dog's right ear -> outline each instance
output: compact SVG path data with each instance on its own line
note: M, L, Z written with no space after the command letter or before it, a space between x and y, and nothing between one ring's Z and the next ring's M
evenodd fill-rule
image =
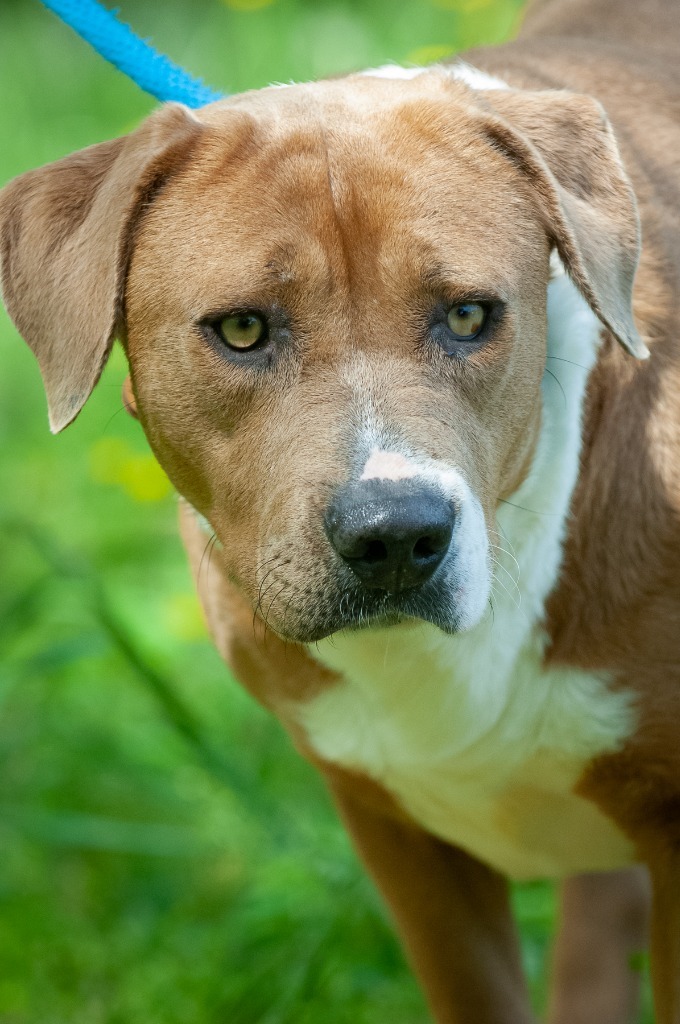
M48 399L50 426L56 434L78 415L99 378L121 324L124 285L131 248L131 236L137 216L171 174L177 170L204 128L185 106L169 103L151 116L131 135L90 147L60 161L19 176L0 193L0 241L2 293L8 313L38 359Z
M621 158L611 124L599 102L588 96L561 90L530 90L499 89L481 92L479 101L495 111L482 122L487 140L512 163L530 185L547 232L574 283L604 325L627 351L640 360L650 355L636 328L632 306L633 284L640 253L640 228L635 195Z

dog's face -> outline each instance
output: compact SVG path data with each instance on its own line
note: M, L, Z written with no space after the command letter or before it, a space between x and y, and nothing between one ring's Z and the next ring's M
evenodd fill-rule
M311 641L364 619L410 615L432 619L447 630L476 621L484 611L489 589L485 522L491 526L498 498L517 484L536 434L544 342L549 242L519 176L475 129L474 121L446 95L403 100L394 82L277 90L255 98L253 116L216 110L209 119L215 127L140 224L127 287L127 338L135 390L148 437L175 484L216 530L233 577L279 633ZM406 514L418 525L419 507L440 499L443 507L422 511L422 538L428 538L450 506L452 532L445 556L431 576L413 571L408 556L390 559L389 538ZM328 520L360 517L360 537L378 547L373 574L360 562L342 556Z
M451 632L474 625L485 612L490 586L488 549L497 505L526 475L540 425L540 384L544 368L549 254L556 245L572 276L601 318L625 346L640 353L630 316L630 294L637 244L634 208L607 128L593 102L564 95L552 113L572 134L559 142L537 122L534 96L497 92L480 99L441 72L399 83L366 77L252 93L202 110L196 120L170 107L123 143L123 152L100 148L99 162L84 179L82 163L63 163L60 180L80 183L81 202L63 200L58 229L44 226L57 185L29 175L6 190L0 212L4 226L4 288L8 307L41 360L57 429L74 417L97 376L113 329L124 335L139 414L154 451L180 492L210 523L222 544L229 573L273 628L285 637L308 643L347 627L416 617ZM94 275L84 301L114 306L94 324L71 327L81 342L41 342L36 307L46 283L27 283L26 238L40 234L44 254L67 241L64 263L82 251L84 276ZM603 278L592 230L617 256L615 279ZM48 299L61 316L74 301L54 285ZM583 139L578 182L570 182L569 164ZM22 207L39 192L40 204L30 223Z

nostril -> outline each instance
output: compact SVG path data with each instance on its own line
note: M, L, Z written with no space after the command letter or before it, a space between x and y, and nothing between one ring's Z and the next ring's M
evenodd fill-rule
M427 536L418 539L413 549L413 554L418 558L425 559L430 557L439 551L441 546L435 546L431 537Z
M364 553L360 556L362 560L367 563L378 563L384 561L388 558L388 551L385 543L379 540L373 540L367 543Z

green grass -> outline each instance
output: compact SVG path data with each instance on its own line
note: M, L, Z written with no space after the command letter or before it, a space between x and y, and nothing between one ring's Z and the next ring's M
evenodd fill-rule
M44 401L34 360L2 313L0 324L0 1024L347 1024L413 1024L427 1015L370 883L363 877L315 773L297 757L279 727L233 683L204 634L175 526L175 498L151 458L139 427L121 411L122 354L116 352L92 400L74 427L54 439L48 434ZM128 1L121 10L140 32L215 87L237 90L385 62L435 58L445 50L503 38L517 21L520 0L444 0L394 5L392 0L347 3L168 0L162 5ZM0 180L130 128L153 107L151 101L92 54L34 0L6 0L0 12ZM549 885L518 886L514 896L534 999L543 999L545 949L554 914L554 893Z

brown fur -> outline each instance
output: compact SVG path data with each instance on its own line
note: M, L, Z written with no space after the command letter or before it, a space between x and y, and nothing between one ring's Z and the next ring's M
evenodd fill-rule
M20 177L0 194L0 234L4 301L42 366L54 430L73 420L96 382L117 329L124 339L132 378L125 403L137 412L155 452L181 494L210 521L221 543L209 572L201 570L207 538L185 505L181 523L204 608L219 649L244 684L288 726L302 752L320 766L359 850L387 900L440 1023L530 1021L503 880L472 858L423 832L375 782L319 762L295 721L294 706L338 682L302 646L341 627L342 586L321 523L331 491L355 469L363 403L369 397L391 432L425 455L461 466L481 501L491 531L497 505L527 474L540 423L539 387L544 369L548 259L552 244L609 333L588 388L584 450L561 577L548 606L549 663L607 672L637 697L638 728L622 750L591 763L578 787L635 840L655 887L652 943L659 1024L680 1023L680 468L680 326L676 300L680 283L680 89L676 72L680 17L670 0L649 0L649 17L628 0L550 0L536 5L518 42L468 55L470 63L506 80L513 89L479 94L437 75L396 83L361 77L243 95L192 114L168 105L130 136ZM626 959L644 938L646 894L638 872L578 880L565 887L565 925L556 955L552 1024L624 1024L637 998ZM451 302L472 296L496 297L507 307L491 342L455 363L424 341L428 312L442 296ZM275 342L255 370L222 350L202 321L250 307L264 310L275 326ZM638 252L636 196L642 219L642 256L630 302ZM609 935L610 953L595 959Z
M680 886L676 865L680 838L680 741L680 651L677 628L680 617L680 548L677 541L680 510L680 421L677 396L680 392L680 318L676 298L680 284L680 85L675 68L680 35L680 13L675 5L658 1L644 15L630 4L582 4L573 1L563 7L547 4L537 7L527 26L527 42L514 43L497 54L471 54L470 60L514 82L532 88L542 82L583 89L605 104L641 207L644 245L634 293L635 323L653 350L653 358L643 368L624 361L612 346L605 350L590 381L583 468L573 503L572 521L561 582L550 603L551 661L612 671L621 687L639 693L640 728L622 751L594 763L579 787L633 835L653 873L655 902L652 942L656 968L657 1020L680 1021L680 913L677 896ZM541 41L548 32L566 36L554 50ZM633 79L635 88L622 88L621 83ZM578 11L579 21L570 21L571 11Z

